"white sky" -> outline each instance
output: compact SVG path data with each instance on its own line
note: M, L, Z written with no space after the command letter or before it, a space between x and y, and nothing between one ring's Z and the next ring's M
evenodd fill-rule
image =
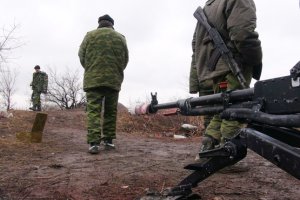
M126 36L129 50L129 63L125 72L125 77L120 94L120 102L128 106L138 101L145 101L150 96L150 92L158 92L158 99L160 103L188 97L188 79L192 52L191 47L191 41L196 22L193 13L199 5L203 6L206 1L202 0L90 0L0 0L0 27L9 28L13 23L21 25L16 34L25 45L13 52L13 59L9 67L17 68L19 72L17 87L17 92L14 99L18 107L27 107L31 92L29 85L32 79L33 67L38 63L42 69L49 67L55 68L62 73L67 67L74 70L79 69L83 73L77 54L79 46L86 32L96 28L98 17L104 14L109 14L115 21L115 29ZM290 70L300 59L300 12L298 0L256 0L258 23L257 31L259 32L263 50L263 68L262 79L266 79L281 76L288 75Z

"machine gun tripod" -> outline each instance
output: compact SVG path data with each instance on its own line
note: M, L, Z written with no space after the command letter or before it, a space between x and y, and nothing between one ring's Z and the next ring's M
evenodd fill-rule
M221 169L227 166L233 165L246 157L248 148L274 164L291 175L300 180L300 131L294 127L300 127L300 61L295 67L291 69L291 75L257 82L253 88L246 89L180 100L174 102L162 104L158 104L157 98L156 94L151 94L153 99L147 110L148 113L156 113L159 109L178 108L177 112L183 115L190 116L213 114L220 114L221 118L231 120L236 120L248 123L247 127L242 129L232 138L219 148L199 153L201 162L188 165L184 168L195 171L185 178L176 186L161 194L150 198L144 197L140 199L165 199L169 200L186 199L194 199L192 192L192 188L196 187L199 183Z

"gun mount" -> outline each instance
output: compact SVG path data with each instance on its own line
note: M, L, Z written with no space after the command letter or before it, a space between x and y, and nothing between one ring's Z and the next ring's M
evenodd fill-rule
M158 104L157 98L157 94L152 94L152 100L147 109L147 113L152 114L162 109L177 108L177 113L189 116L220 114L221 118L231 120L236 120L248 123L246 128L241 129L234 137L219 148L199 153L199 158L206 158L197 163L191 164L185 167L185 169L195 171L185 178L176 186L165 192L156 198L140 198L143 199L195 199L192 193L192 188L196 187L199 183L222 168L235 164L247 156L247 149L250 149L271 162L294 177L300 180L300 131L295 128L300 128L300 62L290 70L291 75L256 82L253 88L233 91L228 91L221 93L193 98L190 98L162 104Z

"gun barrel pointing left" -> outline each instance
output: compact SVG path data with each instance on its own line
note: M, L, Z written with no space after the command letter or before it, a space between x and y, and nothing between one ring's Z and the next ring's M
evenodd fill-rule
M247 127L242 129L231 139L219 148L199 153L200 158L205 158L203 161L188 165L184 168L195 171L161 196L166 197L160 199L180 199L187 197L192 194L192 188L196 187L200 182L224 167L235 164L247 156L247 148L252 150L296 178L300 180L300 131L294 128L300 126L300 61L290 71L290 76L280 77L256 82L253 88L224 92L216 94L192 98L182 99L171 103L158 104L157 97L157 93L151 94L152 98L151 104L143 105L143 112L138 114L153 114L162 109L177 108L179 114L191 116L214 114L219 114L222 119L235 120L247 122Z
M262 156L275 164L295 177L300 179L300 150L300 131L294 128L300 126L300 61L290 71L290 76L280 77L256 82L253 88L231 91L226 91L221 93L192 98L183 99L168 103L158 104L157 95L151 93L152 99L151 103L146 106L143 114L153 114L160 110L164 109L177 108L179 114L190 116L220 114L221 119L236 120L248 123L247 128L242 132L248 137L242 137L249 148L260 154L266 151L270 146L276 148L276 151L272 151ZM257 138L265 138L261 141L268 141L268 144L262 144L257 147ZM297 165L297 170L289 167ZM281 156L280 161L274 157ZM252 141L252 137L256 139Z

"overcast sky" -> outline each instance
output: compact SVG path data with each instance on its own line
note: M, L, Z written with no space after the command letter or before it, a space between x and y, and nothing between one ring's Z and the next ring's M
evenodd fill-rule
M189 97L188 90L188 79L192 52L191 47L191 41L196 22L193 13L199 5L203 6L206 1L201 0L89 0L0 0L0 27L8 28L14 24L18 24L19 28L15 35L19 37L24 45L12 53L14 58L8 67L19 69L19 73L17 85L17 92L14 98L17 103L17 107L28 107L31 90L29 86L32 78L33 68L38 63L44 71L47 67L56 68L60 73L68 68L74 70L79 69L82 76L83 72L77 55L80 44L86 32L96 28L98 17L104 14L109 14L115 21L115 29L126 37L129 50L129 63L125 71L125 78L123 83L119 101L127 106L139 101L143 101L150 96L150 92L158 92L158 98L161 103L175 99ZM266 79L281 76L288 75L290 70L300 59L300 19L299 0L256 0L258 24L257 31L259 32L263 50L263 66L262 79Z

